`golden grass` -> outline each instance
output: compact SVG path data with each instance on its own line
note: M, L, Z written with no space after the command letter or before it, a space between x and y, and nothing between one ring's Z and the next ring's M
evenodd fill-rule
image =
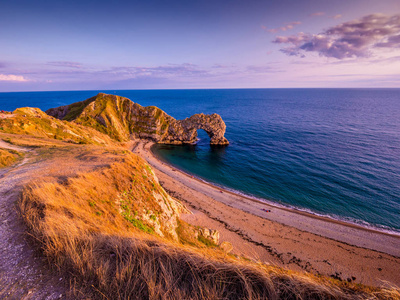
M0 119L0 132L8 134L27 135L49 139L64 141L74 144L94 144L111 145L115 143L110 138L110 137L101 133L94 129L65 121L58 120L46 114L37 108L32 108L26 107L16 109L13 113L13 117Z
M13 150L0 148L0 168L4 168L5 167L10 166L13 164L23 156L23 154L17 151Z
M44 138L36 137L27 135L11 134L0 133L0 138L6 142L17 146L24 147L36 148L45 147L65 147L66 143L62 141L56 140L52 140Z
M34 237L47 257L76 284L74 297L98 299L400 299L400 292L395 289L375 289L322 277L290 271L245 261L228 256L218 249L200 248L191 240L187 230L181 228L177 231L186 232L182 238L186 244L144 233L143 229L129 219L135 218L134 212L142 209L161 214L159 204L152 196L154 191L163 195L163 189L154 181L144 161L135 155L119 150L102 150L95 148L82 153L83 149L90 149L86 146L78 150L68 150L69 155L88 163L100 158L103 152L104 165L93 163L92 169L75 176L53 176L31 184L24 189L19 206L23 218L28 226L30 234ZM129 208L130 218L121 205L121 198L124 194L129 196L123 204ZM153 225L144 223L148 228ZM181 221L180 226L186 226Z

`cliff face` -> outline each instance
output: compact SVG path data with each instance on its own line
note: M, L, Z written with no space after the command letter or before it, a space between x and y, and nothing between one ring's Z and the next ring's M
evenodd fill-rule
M100 93L96 96L81 102L74 103L70 105L50 109L45 112L56 118L70 121L97 129L97 130L106 134L119 141L126 141L134 137L152 140L159 143L174 144L192 143L196 141L197 137L197 129L202 129L206 131L210 138L210 143L214 145L225 145L230 144L224 136L226 128L225 124L221 117L217 114L208 115L202 114L197 114L183 120L177 120L170 116L160 109L154 106L144 107L126 98L118 96Z

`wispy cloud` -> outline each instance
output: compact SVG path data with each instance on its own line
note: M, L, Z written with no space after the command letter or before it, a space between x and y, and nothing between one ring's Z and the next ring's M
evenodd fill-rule
M276 33L282 31L286 31L292 29L296 26L301 24L301 22L299 21L293 21L295 22L286 23L285 25L278 28L270 28L270 29L265 26L262 25L261 28L266 31L270 33Z
M205 70L198 67L197 65L188 63L181 64L170 64L153 67L142 67L138 66L132 67L114 67L110 69L102 71L106 73L131 77L136 77L149 76L153 77L155 76L159 77L182 76L197 76L206 75L210 73Z
M82 64L77 62L67 61L52 61L47 63L47 65L51 66L60 67L73 68L78 69L82 68Z
M370 61L370 63L390 64L391 63L400 62L400 56L392 56L394 57L385 58L381 58Z
M17 82L21 82L30 81L22 76L16 75L12 75L0 74L0 81L8 81Z
M342 15L340 14L338 14L331 17L334 19L338 19L342 18Z
M259 66L251 65L246 67L246 70L253 73L276 73L281 72L283 71L275 67L269 66Z
M310 16L323 16L327 13L319 11L317 12L313 12L315 13L310 14Z
M346 22L330 28L319 34L310 34L300 33L296 35L288 36L278 36L273 42L279 44L289 44L289 46L281 49L282 52L291 56L299 56L304 57L306 52L316 52L321 56L342 59L354 57L366 57L370 56L373 49L382 48L400 48L400 15L389 16L382 14L372 14L359 19Z

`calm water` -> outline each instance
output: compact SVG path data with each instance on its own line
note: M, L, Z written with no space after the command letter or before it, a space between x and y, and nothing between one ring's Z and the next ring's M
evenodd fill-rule
M254 89L250 90L199 90L107 91L126 97L145 106L156 105L177 119L184 118L196 113L219 113L227 124L226 138L232 143L226 147L210 148L208 135L199 129L200 140L196 145L186 146L157 145L153 150L162 158L184 170L211 182L260 198L282 204L349 221L400 232L400 89ZM99 91L70 92L0 93L0 109L11 110L21 106L32 106L44 109L83 100L94 95Z

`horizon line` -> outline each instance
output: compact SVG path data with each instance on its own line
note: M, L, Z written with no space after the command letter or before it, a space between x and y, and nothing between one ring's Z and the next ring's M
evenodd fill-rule
M130 89L96 89L78 90L80 89L74 90L75 89L67 90L42 90L34 91L30 90L22 91L0 91L0 93L24 93L57 92L74 92L107 91L115 91L113 92L120 91L152 91L184 90L257 90L268 89L272 90L285 89L366 89L370 90L385 89L400 89L400 87L265 87L259 88L152 88Z

